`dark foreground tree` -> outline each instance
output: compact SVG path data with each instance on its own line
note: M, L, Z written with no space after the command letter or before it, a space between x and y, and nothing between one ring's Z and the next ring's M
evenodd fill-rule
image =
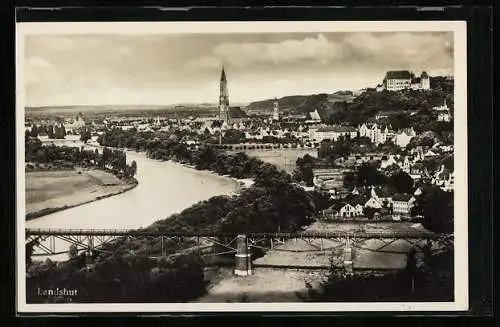
M413 191L413 184L414 184L413 180L406 172L402 171L399 171L394 173L391 177L391 182L392 184L395 188L398 193L412 193Z
M453 206L453 192L446 192L438 187L433 186L431 187L426 187L421 195L417 199L417 205L424 217L424 221L423 224L425 228L438 233L449 233L453 232L454 213Z

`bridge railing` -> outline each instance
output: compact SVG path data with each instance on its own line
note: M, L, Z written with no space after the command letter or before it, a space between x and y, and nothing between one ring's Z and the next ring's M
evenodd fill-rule
M294 232L278 232L274 233L264 232L243 232L239 233L203 232L158 232L142 230L110 229L103 229L99 230L93 229L26 229L26 236L68 235L99 236L129 236L168 237L235 237L242 234L250 238L280 238L284 239L305 238L328 238L345 237L364 238L368 239L373 238L418 238L437 239L442 237L443 235L427 231L368 232L360 231L336 231L314 232L310 231Z

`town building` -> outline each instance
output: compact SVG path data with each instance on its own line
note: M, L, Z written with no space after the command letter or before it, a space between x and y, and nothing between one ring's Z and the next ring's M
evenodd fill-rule
M420 77L413 78L412 81L411 85L411 89L416 90L429 90L430 88L430 78L426 71L422 72L422 73Z
M83 128L85 128L86 125L82 113L78 113L76 117L77 118L73 120L73 122L68 124L64 124L64 127L67 134L79 134Z
M422 90L430 90L430 78L428 74L424 71L419 77L415 77L414 74L407 70L402 70L400 71L388 71L383 81L383 86L385 90L392 91L398 91L407 89Z
M323 214L325 218L329 217L333 218L336 217L347 218L359 216L359 210L358 210L352 205L348 203L344 202L340 202L333 205L327 209L323 210Z
M309 135L311 140L315 140L316 142L320 142L324 140L328 140L337 141L341 136L346 137L355 138L357 135L357 129L351 126L345 126L335 125L333 126L328 126L315 129L310 129Z
M443 165L441 165L440 168L433 176L431 183L437 186L438 186L445 191L450 192L448 191L453 191L454 181L454 176L453 172L448 169Z
M378 145L384 143L391 138L392 134L390 130L389 126L385 125L386 126L380 126L376 123L372 124L367 124L365 123L358 127L359 137L368 137L374 145Z
M410 194L409 194L398 193L393 195L392 200L392 204L393 214L395 215L410 216L411 212L411 210L413 207L415 202L415 198Z
M411 88L412 77L410 71L404 70L406 71L388 71L383 81L384 88L389 91L398 91Z
M277 98L275 98L273 104L273 120L275 121L279 121L280 119L279 104Z
M448 122L451 121L451 116L449 108L447 105L446 100L444 100L444 102L442 106L439 106L433 107L433 109L437 114L437 120L440 121Z
M307 120L304 122L307 124L317 124L322 122L320 121L322 121L318 111L317 112L317 109L309 113L309 116Z
M332 190L336 191L340 190L343 186L343 178L345 173L350 170L335 168L316 168L312 170L313 174L313 184L319 189L328 191Z
M404 148L410 143L411 139L415 137L416 133L412 126L412 128L404 130L401 131L396 134L394 138L394 143L399 146L399 147Z

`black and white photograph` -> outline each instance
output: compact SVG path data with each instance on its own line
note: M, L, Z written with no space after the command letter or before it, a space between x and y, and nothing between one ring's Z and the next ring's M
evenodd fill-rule
M19 312L186 311L420 311L468 309L466 23L461 21L323 22L295 22L189 22L17 23L16 47L17 223L17 299Z

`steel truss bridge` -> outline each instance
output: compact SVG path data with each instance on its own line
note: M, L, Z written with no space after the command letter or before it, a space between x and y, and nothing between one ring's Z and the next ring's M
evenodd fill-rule
M219 256L224 254L237 253L236 239L241 233L187 232L180 233L170 232L154 232L142 230L135 230L105 229L101 230L89 229L26 229L26 245L31 244L39 251L32 256L51 256L68 253L71 246L75 247L77 252L91 253L95 251L110 252L101 248L120 238L148 241L155 241L161 243L161 250L149 257L160 257L166 255L166 244L171 245L177 243L180 247L178 253L197 253L203 256ZM404 253L384 249L397 242L405 241L410 245L421 249L425 246L432 247L432 242L439 240L452 243L453 236L437 234L426 231L388 232L365 232L357 231L351 232L339 231L319 232L305 231L292 233L281 232L275 233L245 233L249 248L288 252L331 252L341 248L347 249L352 247L364 250L388 253ZM308 243L312 249L302 250L293 250L279 248L288 240L300 239ZM378 239L381 244L376 247L368 248L361 246L368 239ZM188 248L182 248L183 241L190 241L194 245ZM325 240L329 240L328 244L324 245Z

